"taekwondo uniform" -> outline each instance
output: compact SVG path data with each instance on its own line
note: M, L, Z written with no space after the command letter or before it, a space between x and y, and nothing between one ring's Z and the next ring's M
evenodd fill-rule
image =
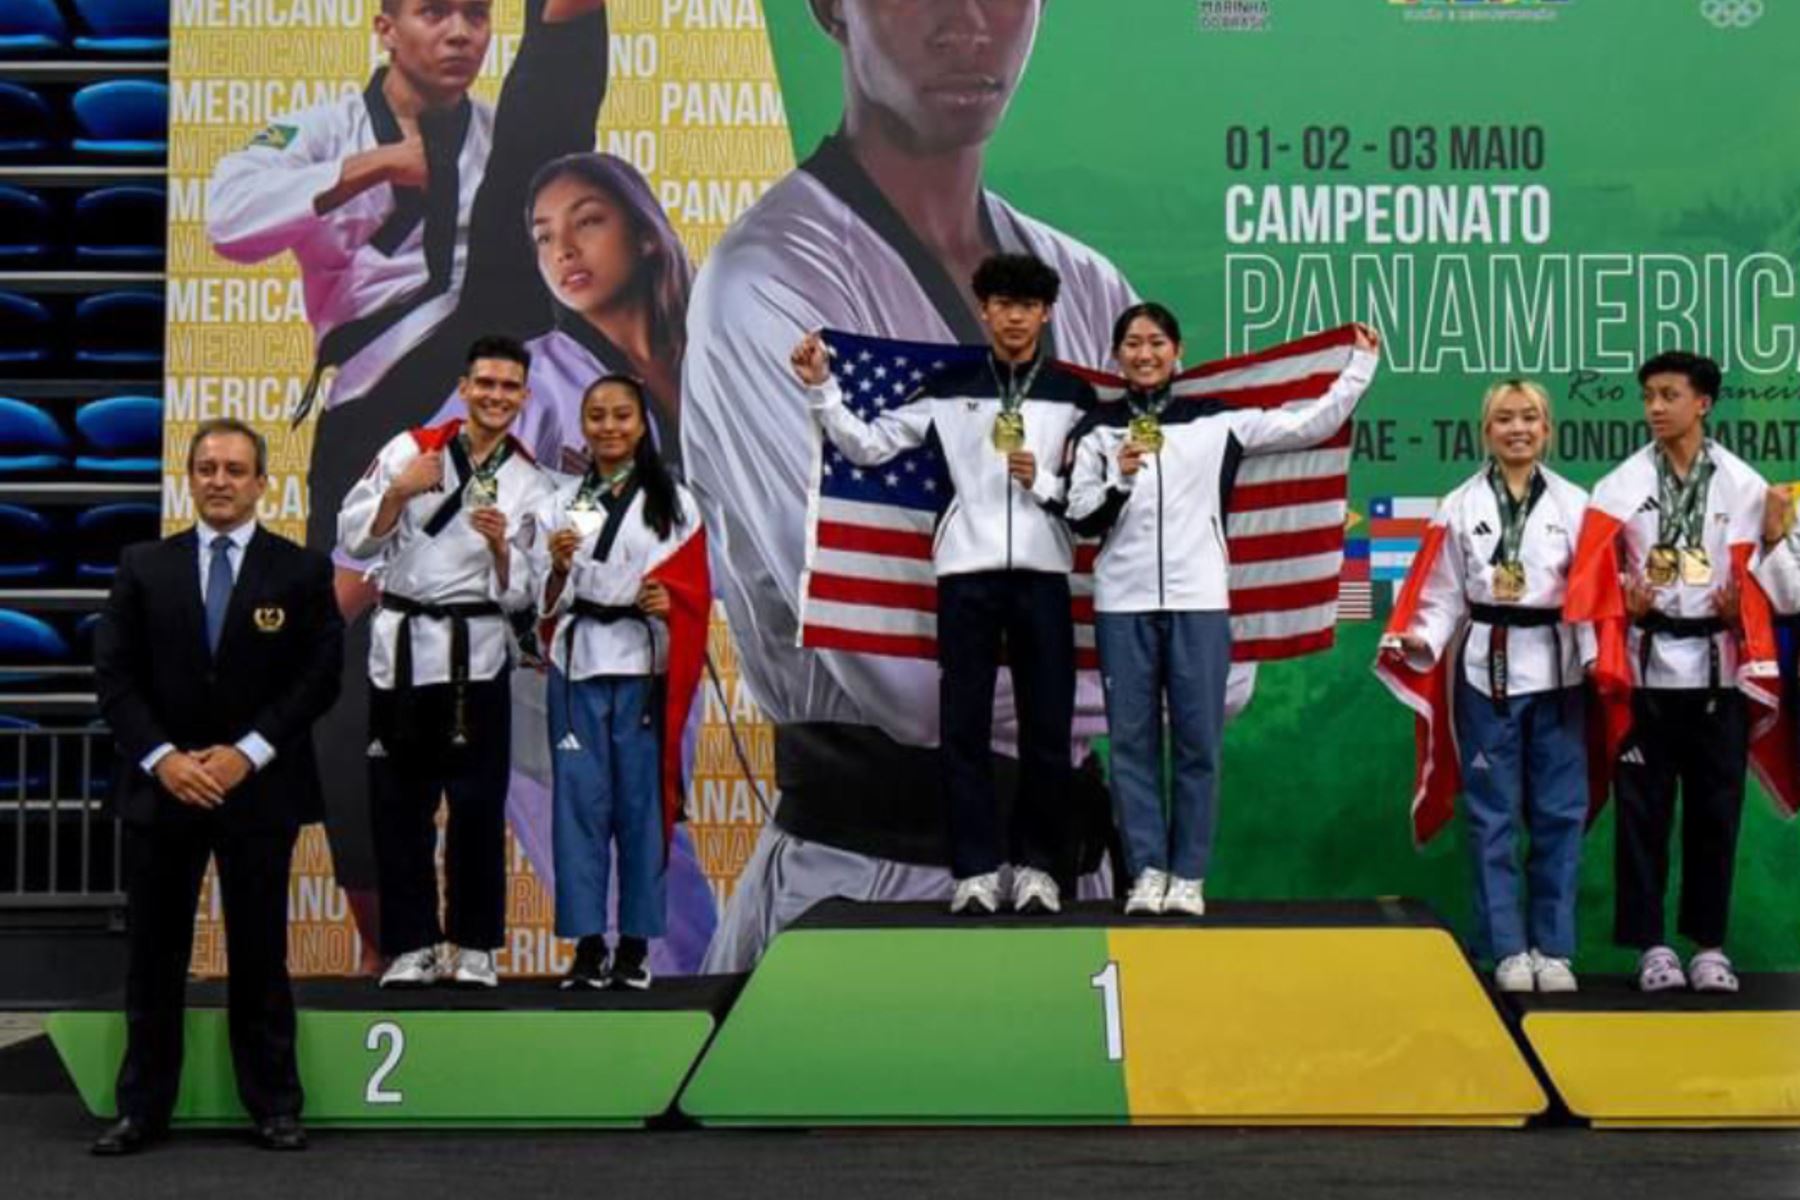
M1067 515L1077 533L1104 538L1094 567L1096 631L1111 740L1114 803L1129 872L1137 880L1146 870L1194 885L1206 875L1214 825L1219 746L1224 724L1231 649L1226 524L1231 493L1242 455L1302 448L1339 430L1372 380L1379 357L1358 349L1324 395L1308 403L1273 409L1233 408L1180 385L1151 397L1132 391L1095 409L1075 433ZM1145 422L1154 422L1161 449L1144 456L1135 475L1124 476L1117 467L1120 449ZM1163 709L1166 682L1173 753L1172 809L1165 818L1161 796Z
M566 938L591 937L608 929L608 878L617 847L618 931L623 938L651 939L664 935L667 837L680 806L679 757L672 790L663 786L663 751L671 743L679 749L692 683L680 700L682 714L671 723L668 712L671 634L701 643L711 590L698 588L699 622L685 627L676 613L667 620L648 616L636 607L637 594L647 578L660 578L677 554L699 536L699 518L693 497L676 485L682 516L663 537L644 520L644 494L634 478L615 494L593 473L564 478L539 506L532 554L540 616L555 622L547 645L552 668L546 696L553 778L553 830L557 935ZM582 532L567 577L553 602L544 604L550 577L550 538L569 526ZM674 796L677 812L666 812L665 795Z
M1673 475L1659 446L1649 444L1601 479L1584 520L1565 613L1572 620L1595 620L1599 636L1597 679L1607 704L1608 741L1618 806L1616 942L1645 951L1666 944L1664 904L1677 786L1682 796L1682 882L1678 931L1703 948L1725 944L1752 722L1748 701L1773 709L1778 703L1767 601L1747 569L1760 532L1765 482L1750 465L1708 438L1684 482ZM1627 630L1619 574L1654 585L1654 607ZM1741 588L1741 629L1730 628L1716 611L1714 595L1729 577Z
M348 496L339 518L340 543L354 557L377 560L370 575L382 588L370 643L369 675L373 688L368 749L372 818L381 895L382 947L393 955L435 946L445 935L463 950L490 950L502 944L505 901L504 831L510 745L511 702L508 677L514 639L506 615L532 606L529 553L535 516L550 485L519 443L509 435L479 467L470 462L458 421L402 434L391 440ZM408 463L431 449L444 451L443 486L411 498L394 528L381 537L371 531L384 493ZM507 522L507 580L502 588L488 544L472 527L467 512L470 492L485 480ZM444 794L449 804L446 850L447 922L439 928L434 815Z
M402 128L382 93L384 66L360 93L276 119L243 149L218 160L207 193L207 236L217 254L236 263L256 263L291 250L300 269L318 362L340 370L324 401L327 407L359 398L454 309L468 258L469 219L493 144L494 109L467 97L451 109L424 114L419 123L431 177L425 192L378 183L326 214L315 212L315 200L338 183L345 159L402 140Z
M1545 466L1535 467L1524 500L1514 500L1497 465L1491 462L1444 498L1409 572L1382 645L1398 648L1403 635L1418 635L1426 645L1397 666L1378 662L1377 672L1400 699L1422 715L1420 763L1430 764L1434 738L1443 740L1439 777L1422 779L1415 800L1415 838L1422 843L1448 823L1461 785L1473 865L1474 949L1498 963L1534 951L1564 961L1574 956L1581 840L1590 806L1584 669L1596 656L1592 626L1568 624L1562 610L1588 494ZM1522 884L1515 841L1522 824L1531 839Z

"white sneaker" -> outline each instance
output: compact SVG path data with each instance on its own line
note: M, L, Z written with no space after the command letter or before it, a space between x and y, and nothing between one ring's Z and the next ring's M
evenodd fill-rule
M420 988L429 986L438 980L440 966L438 954L435 947L425 947L400 954L391 963L379 980L380 988Z
M1158 914L1163 911L1165 893L1169 883L1169 876L1157 868L1146 868L1139 873L1125 902L1124 911L1125 915Z
M1047 912L1060 913L1060 890L1054 879L1046 873L1035 868L1023 867L1015 869L1012 900L1015 911L1026 914Z
M1013 872L1013 912L1062 912L1062 889L1058 889L1057 882L1035 867L1014 867Z
M998 911L1000 902L999 872L990 872L956 881L950 908L952 914L992 915Z
M463 948L458 950L454 958L445 964L444 978L457 986L489 989L498 987L498 978L492 954L486 951Z
M1161 909L1163 914L1181 914L1197 917L1205 915L1205 903L1203 893L1203 880L1189 879L1171 878Z
M1541 993L1575 993L1578 989L1578 984L1569 959L1544 955L1534 948L1530 953L1531 965L1537 991Z
M1504 958L1497 963L1494 975L1495 982L1502 992L1515 993L1528 993L1534 991L1535 979L1532 957L1526 953L1518 953Z

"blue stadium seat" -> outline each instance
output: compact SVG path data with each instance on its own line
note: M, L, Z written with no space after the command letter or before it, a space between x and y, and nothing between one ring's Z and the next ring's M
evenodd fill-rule
M0 185L0 264L11 269L42 261L50 255L54 241L51 211L47 202L35 192L13 187Z
M18 293L0 292L0 367L19 367L43 364L51 359L52 324L49 310L35 299Z
M69 466L70 438L48 414L34 406L12 398L0 397L0 477L53 472Z
M160 473L163 406L161 399L151 396L117 396L89 402L76 411L74 421L85 445L75 464L79 471L113 475L156 475Z
M166 84L150 80L126 79L95 83L79 89L70 100L77 128L73 146L77 153L138 159L161 158L167 153L169 92Z
M169 0L74 0L74 8L89 32L77 36L74 43L76 50L87 52L138 55L165 54L169 47Z
M162 360L164 328L163 298L159 293L136 291L102 293L86 297L77 305L74 330L75 362L86 365L121 366L154 365Z
M76 520L76 578L84 583L110 582L116 573L119 557L125 547L140 542L154 540L160 536L160 507L155 503L129 502L98 506L84 511Z
M32 667L72 665L71 649L64 637L52 626L38 617L14 610L0 609L0 683L10 684L34 682L44 677Z
M9 57L40 54L60 50L67 45L69 29L55 0L6 0L0 7L0 56Z
M92 662L95 633L104 617L100 612L91 612L83 615L76 623L74 629L74 652L79 662ZM104 727L104 722L96 719L95 727Z
M47 154L55 144L58 126L49 104L33 89L15 83L0 81L0 154L15 158Z
M73 239L77 261L84 265L161 264L165 256L167 193L162 187L132 185L101 188L81 195L75 205Z
M0 504L0 587L17 587L43 583L54 575L52 525L43 514L33 509L11 504Z

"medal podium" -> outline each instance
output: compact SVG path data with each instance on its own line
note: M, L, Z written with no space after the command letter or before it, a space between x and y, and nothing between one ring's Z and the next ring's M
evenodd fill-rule
M1076 904L1059 916L955 918L936 905L820 904L779 938L759 966L679 1101L684 1113L705 1125L1188 1124L1522 1125L1548 1102L1494 1003L1450 934L1424 906L1400 900L1338 903L1215 904L1204 918L1122 918L1112 904Z
M299 1058L308 1123L326 1127L638 1127L666 1113L742 982L738 976L659 981L652 991L561 992L551 980L512 980L493 991L455 990L383 991L370 979L297 980ZM190 986L186 1030L186 1056L175 1121L185 1126L238 1125L247 1120L234 1089L223 981ZM112 1117L114 1084L124 1047L125 1016L114 1007L58 1013L47 1021L48 1033L90 1112Z
M1800 976L1746 973L1736 996L1677 992L1645 997L1625 977L1584 977L1580 993L1564 996L1528 996L1513 1000L1523 1036L1571 1114L1601 1128L1713 1127L1800 1127Z
M370 979L300 980L300 1056L308 1122L337 1127L642 1127L668 1118L718 1127L1172 1125L1522 1126L1555 1109L1606 1128L1800 1126L1800 976L1746 975L1740 996L1638 995L1625 980L1585 976L1576 995L1497 998L1437 917L1417 901L1278 902L1214 902L1205 917L1121 917L1113 904L1078 903L1057 916L951 917L940 904L822 903L779 936L751 976L659 980L649 992L561 992L550 979L507 980L498 991L380 991ZM178 1124L194 1126L242 1123L228 1052L223 982L192 986ZM117 1002L52 1016L47 1031L90 1111L111 1116L125 1023Z

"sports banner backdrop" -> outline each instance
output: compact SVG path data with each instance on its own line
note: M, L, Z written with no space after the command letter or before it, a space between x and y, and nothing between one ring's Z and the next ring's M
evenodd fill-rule
M1499 377L1537 378L1554 398L1556 468L1587 486L1646 439L1633 370L1661 348L1703 350L1726 370L1712 434L1776 482L1800 476L1800 104L1789 69L1800 13L1758 0L944 0L606 0L606 26L540 27L543 0L499 0L465 125L424 133L417 163L357 191L343 162L363 149L401 142L377 98L382 0L173 0L165 524L191 522L182 456L198 420L237 415L269 433L273 460L263 518L277 531L325 545L334 514L308 506L363 468L350 451L451 412L462 346L479 320L531 339L536 358L523 434L547 467L577 462L579 391L602 370L628 369L650 385L660 444L702 495L713 545L717 682L691 726L689 813L671 858L670 934L654 951L661 973L697 970L775 802L773 721L868 724L905 747L936 742L936 671L929 662L797 646L814 442L786 356L811 327L936 343L980 341L965 285L968 261L990 247L1031 247L1064 272L1055 353L1087 367L1110 368L1106 334L1123 297L1158 298L1182 316L1189 363L1267 347L1356 320L1381 332L1385 366L1357 418L1334 647L1260 670L1249 706L1227 731L1215 897L1420 896L1461 926L1469 864L1458 833L1414 849L1410 823L1411 723L1369 671L1382 622L1439 497L1477 468L1484 454L1474 420L1481 392ZM357 918L373 885L354 711L327 738L329 830L307 830L293 866L291 960L300 974L356 972L373 959ZM540 672L518 670L507 972L560 972L570 949L552 936ZM533 94L560 120L595 106L593 153L561 179L611 197L632 235L598 271L564 272L524 232L558 198L539 172ZM1800 838L1753 789L1741 836L1733 945L1746 969L1800 967L1800 929L1792 917ZM1580 905L1582 962L1611 970L1611 810L1587 836ZM983 184L975 248L907 219L971 183ZM905 170L869 163L864 121L921 139ZM195 968L221 972L224 937L208 892ZM850 769L837 790L842 822L854 827L869 789ZM444 223L473 196L469 249L452 253ZM319 196L353 189L321 232ZM355 564L340 563L340 596L355 596ZM389 0L388 12L434 8L434 0Z

